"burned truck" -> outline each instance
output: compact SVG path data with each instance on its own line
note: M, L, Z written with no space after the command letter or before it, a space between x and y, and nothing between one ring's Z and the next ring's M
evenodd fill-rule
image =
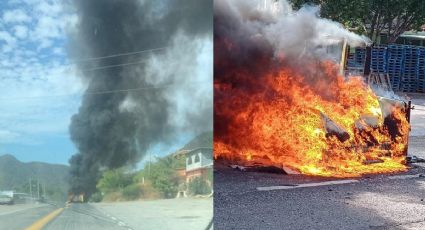
M67 203L84 203L85 201L84 197L84 193L75 194L73 193L69 193L68 196Z

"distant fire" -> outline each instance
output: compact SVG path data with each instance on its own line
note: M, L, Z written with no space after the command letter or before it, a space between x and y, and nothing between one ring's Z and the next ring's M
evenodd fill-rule
M402 171L406 169L404 164L409 127L402 104L379 101L378 98L360 77L345 78L337 74L336 68L331 62L321 62L305 68L314 69L314 76L304 76L302 71L284 65L275 60L273 66L252 64L260 69L252 73L238 68L219 71L221 75L215 77L215 105L214 109L216 133L214 143L215 158L223 158L243 164L256 163L271 165L284 166L308 175L342 177L359 176L363 174ZM218 60L216 68L225 67ZM262 76L252 76L258 74Z

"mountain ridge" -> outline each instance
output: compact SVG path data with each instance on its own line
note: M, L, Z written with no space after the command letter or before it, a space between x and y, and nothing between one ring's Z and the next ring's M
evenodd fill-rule
M68 188L68 178L69 166L65 165L40 162L35 161L31 162L21 162L14 156L10 154L0 155L0 190L14 190L20 192L28 193L30 181L34 184L36 184L38 180L41 185L46 187L46 193L65 194Z

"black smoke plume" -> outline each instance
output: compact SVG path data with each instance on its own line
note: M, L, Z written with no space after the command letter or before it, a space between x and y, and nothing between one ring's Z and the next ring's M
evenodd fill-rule
M102 168L115 168L137 163L152 145L172 142L183 131L195 134L212 128L212 65L206 57L212 55L212 0L168 0L154 1L132 0L74 0L69 3L76 10L79 19L76 31L71 34L69 54L77 61L83 81L88 85L78 112L73 116L69 130L78 151L70 160L71 168L71 191L75 193L83 192L89 195L93 193ZM108 58L94 59L89 58L107 56L152 49L158 50L130 55L117 55Z

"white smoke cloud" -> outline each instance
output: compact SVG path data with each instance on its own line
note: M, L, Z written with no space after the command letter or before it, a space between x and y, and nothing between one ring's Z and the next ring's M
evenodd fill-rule
M238 18L238 21L242 24L243 30L252 36L252 39L267 42L273 46L278 55L282 54L289 56L311 55L317 57L323 57L323 51L320 47L340 42L344 40L352 47L363 46L370 43L369 39L351 32L346 29L339 23L319 17L320 8L316 6L304 6L298 11L294 11L289 3L284 0L277 1L271 0L240 0L230 1L218 0L215 4L216 9L223 11L231 10L233 15Z
M207 111L212 111L213 95L213 63L213 47L212 37L201 37L196 39L182 33L178 33L172 41L172 46L164 53L151 56L146 69L146 81L154 85L160 85L169 84L171 89L166 91L165 96L170 105L167 112L169 114L173 114L168 121L170 125L179 129L187 129L191 124L195 122L193 119L203 119L201 130L212 130L212 112ZM210 113L210 118L200 117Z

